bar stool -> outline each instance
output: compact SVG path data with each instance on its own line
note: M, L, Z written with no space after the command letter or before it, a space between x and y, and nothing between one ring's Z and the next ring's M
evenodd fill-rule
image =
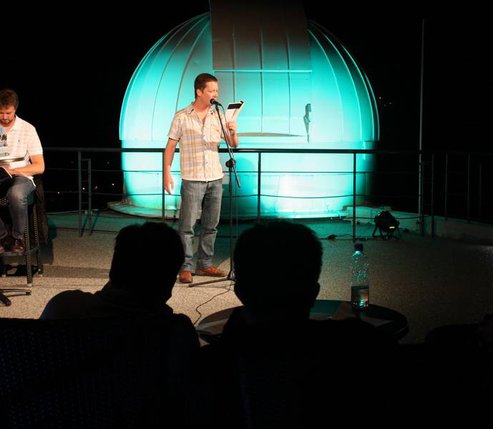
M41 249L39 235L39 227L36 206L36 198L34 190L28 197L28 204L26 208L28 214L27 218L28 220L24 234L25 251L21 254L5 251L0 257L0 271L2 277L6 277L8 267L5 263L5 258L16 257L24 258L26 267L26 283L28 287L32 287L33 283L33 255L35 260L38 275L43 275L43 263L41 257ZM28 295L32 292L28 289L24 289L0 288L0 292L18 292ZM6 197L0 198L0 207L8 207L9 203Z

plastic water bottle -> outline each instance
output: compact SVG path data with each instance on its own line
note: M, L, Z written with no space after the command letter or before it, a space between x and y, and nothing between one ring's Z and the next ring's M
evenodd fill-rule
M354 252L352 256L351 267L351 304L355 310L363 310L367 308L369 304L369 263L368 258L363 251L363 243L355 243L354 248Z

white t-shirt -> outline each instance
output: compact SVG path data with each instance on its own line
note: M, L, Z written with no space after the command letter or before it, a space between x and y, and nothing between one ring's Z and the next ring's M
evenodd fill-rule
M0 152L2 156L7 156L11 158L22 158L22 160L8 163L8 168L16 168L23 167L31 163L30 158L34 155L43 155L43 149L38 135L34 126L17 116L14 124L6 136L6 140L0 141L0 144L7 144L4 146L0 147ZM25 176L32 179L32 176Z

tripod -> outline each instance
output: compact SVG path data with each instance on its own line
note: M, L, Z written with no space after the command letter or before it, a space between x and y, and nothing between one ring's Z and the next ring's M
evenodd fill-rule
M215 105L221 127L228 151L229 158L225 164L228 169L228 173L229 181L228 185L229 201L228 207L229 213L229 246L230 268L228 275L224 279L224 277L197 283L190 283L188 287L193 287L197 286L222 282L226 280L235 281L233 266L233 215L232 202L233 198L232 177L234 172L236 185L239 189L241 187L239 177L236 168L236 162L230 145L226 137L227 136L221 116L219 113L219 103L215 102L214 104L212 99L210 103Z

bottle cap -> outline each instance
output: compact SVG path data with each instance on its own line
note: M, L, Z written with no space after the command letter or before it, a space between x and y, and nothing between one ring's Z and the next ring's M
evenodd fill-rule
M363 251L363 243L355 243L354 245L354 249L357 251Z

